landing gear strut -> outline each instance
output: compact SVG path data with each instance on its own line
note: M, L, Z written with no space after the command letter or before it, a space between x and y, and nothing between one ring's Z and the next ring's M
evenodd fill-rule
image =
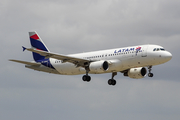
M149 72L148 75L149 77L153 77L153 73L151 73L152 69L152 66L149 66L148 68Z
M84 81L90 82L91 78L88 74L89 70L87 68L86 70L86 75L83 76L82 79Z
M116 80L114 80L114 76L117 75L117 72L113 72L112 74L112 78L108 80L108 84L110 85L114 85L112 86L116 85Z

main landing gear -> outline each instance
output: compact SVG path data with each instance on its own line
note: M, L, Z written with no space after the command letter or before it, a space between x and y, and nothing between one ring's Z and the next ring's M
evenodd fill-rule
M149 66L148 68L149 72L148 75L149 77L153 77L153 73L151 73L152 69L152 66Z
M83 81L90 82L91 78L88 74L89 71L87 69L86 73L87 74L82 77Z
M108 80L108 84L110 85L114 85L112 86L116 85L116 80L114 80L114 76L117 75L117 72L113 72L112 74L112 78Z
M112 74L112 78L108 80L108 84L110 85L114 85L112 86L116 85L116 80L114 80L114 76L117 75L117 72L113 72ZM83 81L90 82L91 78L88 74L89 71L86 71L86 76L85 74L82 78Z

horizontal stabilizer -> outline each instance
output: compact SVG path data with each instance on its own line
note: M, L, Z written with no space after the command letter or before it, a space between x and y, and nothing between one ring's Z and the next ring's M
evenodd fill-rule
M30 65L42 65L40 63L32 62L23 61L10 59L9 61L11 61L23 64Z
M24 52L26 49L23 45L22 47Z

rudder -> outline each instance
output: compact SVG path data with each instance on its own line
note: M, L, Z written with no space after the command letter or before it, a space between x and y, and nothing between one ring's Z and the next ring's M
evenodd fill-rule
M37 33L38 32L29 32L30 41L32 48L40 50L49 52L48 48L46 46L42 40ZM45 59L45 57L40 55L41 54L34 53L33 51L33 57L36 62L40 61Z

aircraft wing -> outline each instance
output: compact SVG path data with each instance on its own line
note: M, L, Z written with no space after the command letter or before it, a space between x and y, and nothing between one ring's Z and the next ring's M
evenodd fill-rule
M77 67L82 66L80 67L85 67L86 63L91 62L89 60L78 58L70 56L57 54L55 53L48 52L36 49L30 48L24 48L23 46L23 50L27 50L32 52L37 53L41 55L46 57L47 58L56 58L54 59L62 60L62 62L69 62L75 64Z
M23 64L36 66L37 65L42 65L40 63L32 62L23 61L10 59L9 61L11 61Z

